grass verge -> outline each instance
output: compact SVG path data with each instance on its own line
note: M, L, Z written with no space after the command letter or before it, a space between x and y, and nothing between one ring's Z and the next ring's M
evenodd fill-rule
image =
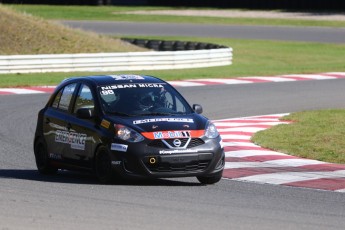
M118 52L141 51L145 50L113 38L107 36L99 35L95 33L87 32L68 28L59 24L42 19L41 18L19 13L0 4L0 55L29 54L42 54L65 53L88 53L111 52Z
M234 55L233 64L228 66L204 68L175 70L137 71L121 71L121 73L137 73L157 76L167 80L174 80L200 78L227 78L245 76L270 76L282 74L292 74L311 73L332 72L336 71L345 72L345 63L342 61L345 60L345 44L333 44L317 43L295 42L273 41L247 40L239 39L203 38L170 37L165 39L169 40L178 40L207 42L225 45L233 48ZM111 74L107 73L73 72L75 73L49 73L27 74L0 74L0 87L9 87L39 85L55 85L65 78L72 76L78 76L96 74ZM144 37L154 39L164 39L163 37ZM117 72L110 72L113 74Z
M101 6L97 7L93 6L65 6L29 5L20 4L16 5L9 5L14 9L42 17L46 19L84 20L111 20L115 21L154 22L181 23L198 23L217 24L240 25L260 25L283 26L316 26L339 27L345 27L345 21L324 21L308 20L286 19L275 19L253 18L230 18L189 16L150 15L124 14L127 12L141 10L177 10L181 8L165 7L131 7L109 6ZM191 9L189 8L182 8L183 9Z
M266 130L256 133L252 139L255 143L266 148L296 156L312 159L335 163L345 163L345 118L345 110L339 110L310 111L306 112L297 112L284 117L281 120L295 121L291 124L285 125L278 125Z

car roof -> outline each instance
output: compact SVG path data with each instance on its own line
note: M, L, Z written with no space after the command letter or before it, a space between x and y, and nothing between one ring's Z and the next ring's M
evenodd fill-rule
M92 83L97 86L104 85L124 84L129 83L164 83L166 82L158 78L152 76L140 75L136 75L124 74L122 75L95 75L89 76L75 77L66 79L62 82L64 85L68 82L83 81Z

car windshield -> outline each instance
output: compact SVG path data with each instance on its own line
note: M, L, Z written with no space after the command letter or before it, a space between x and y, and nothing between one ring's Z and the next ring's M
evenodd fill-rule
M188 114L193 112L187 102L176 92L176 90L166 83L126 83L122 84L107 85L99 87L99 92L103 109L107 113L123 116L130 116L171 115Z

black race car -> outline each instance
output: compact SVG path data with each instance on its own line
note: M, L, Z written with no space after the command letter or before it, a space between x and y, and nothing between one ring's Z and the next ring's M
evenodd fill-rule
M218 182L221 178L225 162L224 151L221 138L214 124L202 115L202 106L194 104L192 108L186 101L173 87L163 80L150 76L128 75L110 75L108 76L91 76L72 78L65 80L58 86L45 107L39 112L34 141L34 152L38 171L43 174L51 174L56 173L58 169L79 170L93 171L100 182L107 183L117 178L153 178L186 177L196 176L201 183L210 184Z

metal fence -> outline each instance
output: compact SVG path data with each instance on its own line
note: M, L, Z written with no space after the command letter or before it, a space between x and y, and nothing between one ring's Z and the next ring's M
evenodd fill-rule
M153 70L164 69L198 68L202 67L219 66L228 65L232 64L232 48L219 48L217 49L179 51L160 51L117 53L80 54L66 54L44 55L16 55L0 56L0 74L13 73L32 73L55 72L93 71L91 72L108 71Z

